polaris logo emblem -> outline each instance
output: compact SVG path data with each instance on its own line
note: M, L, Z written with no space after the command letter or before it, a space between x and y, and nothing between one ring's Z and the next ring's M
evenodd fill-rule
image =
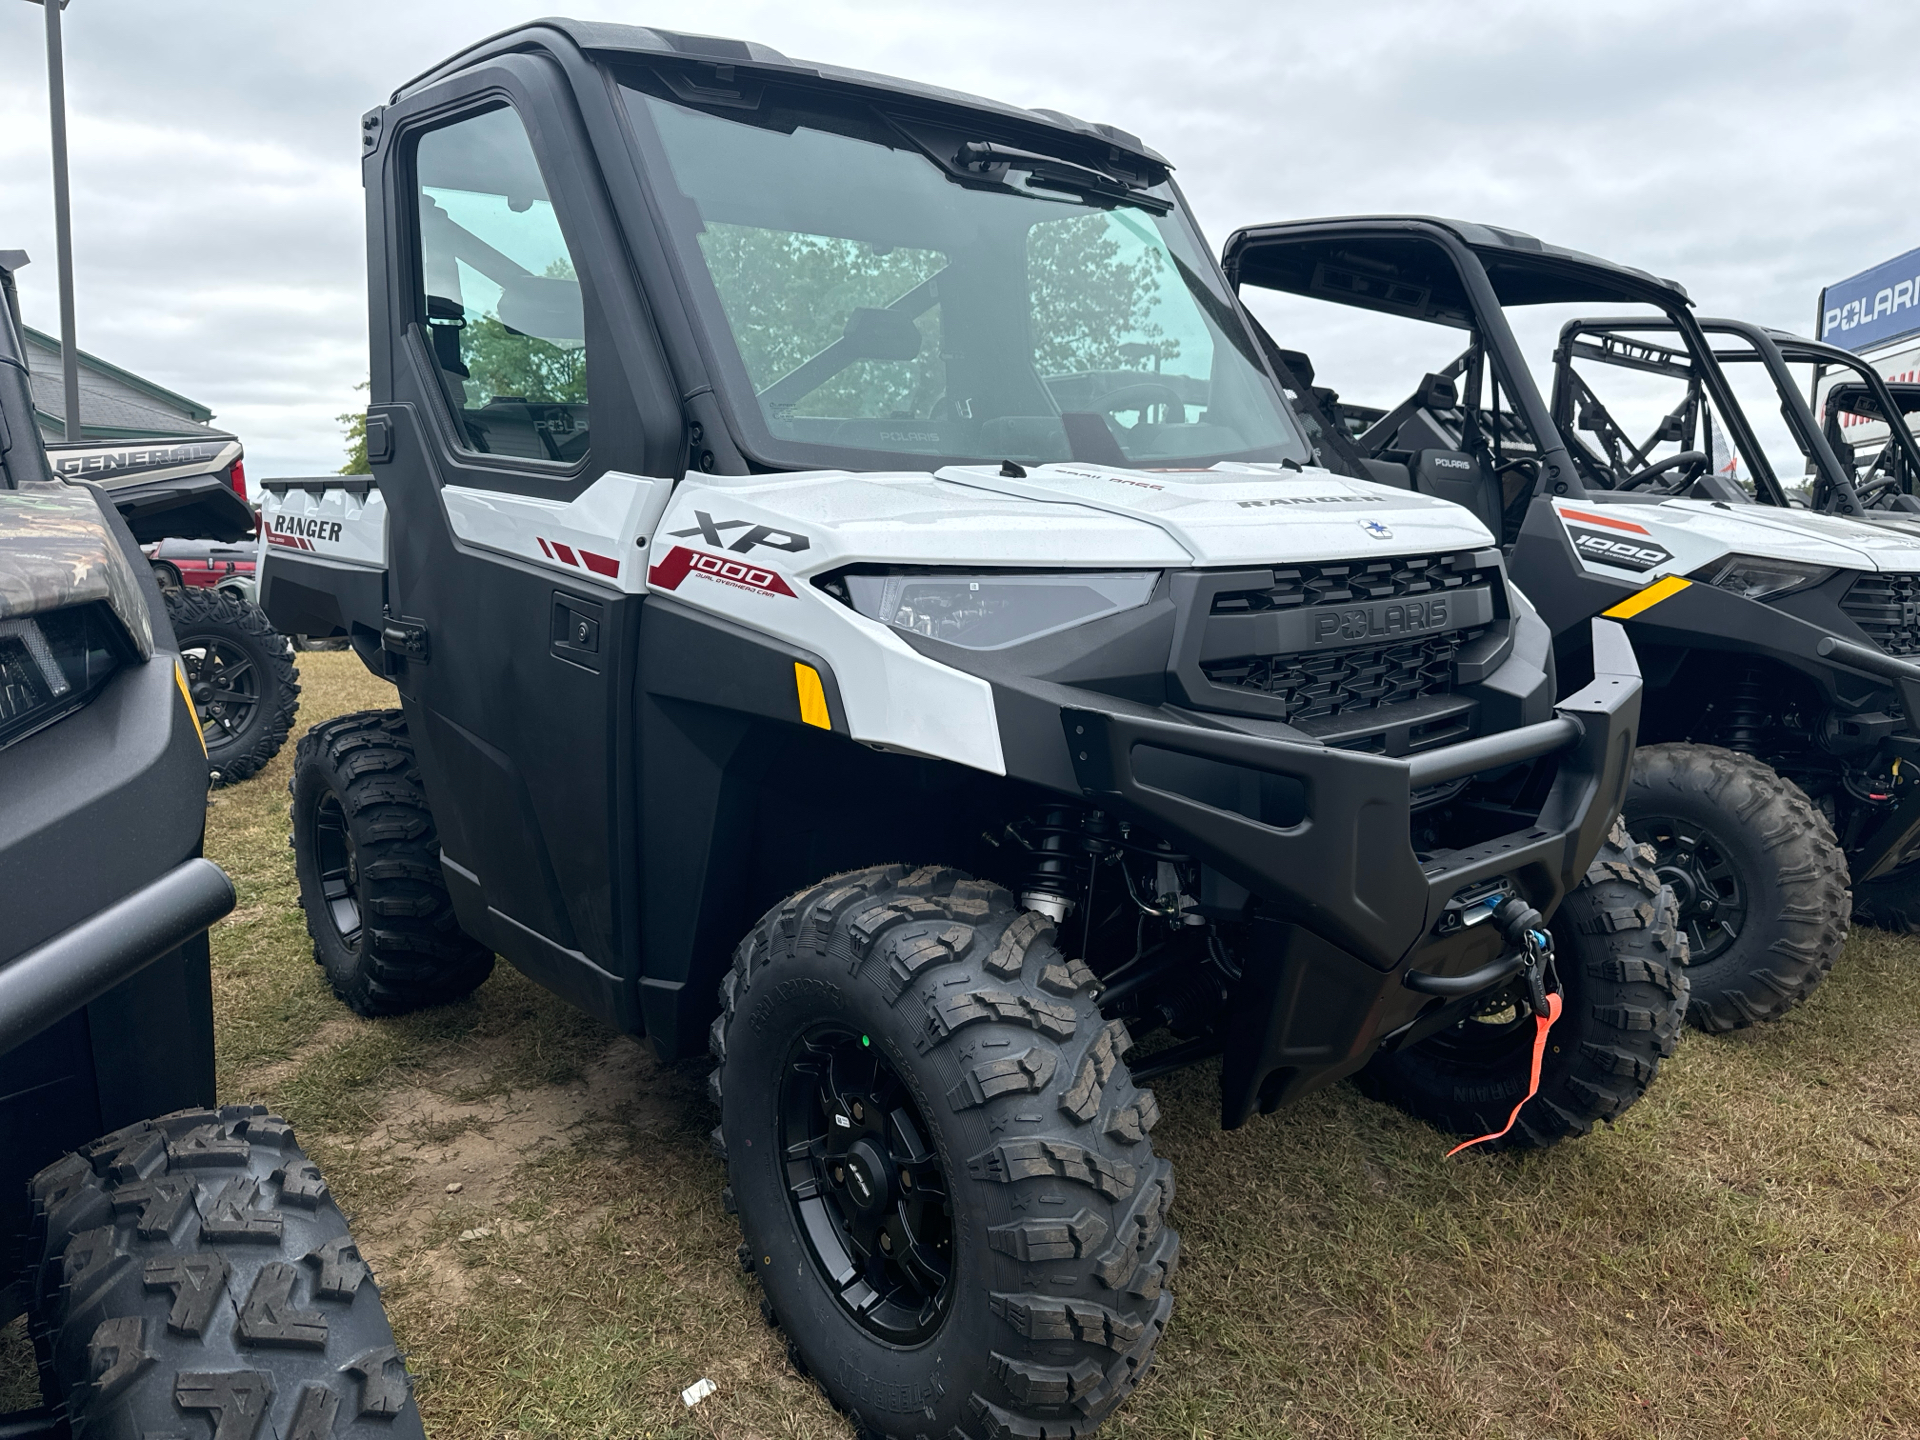
M1654 569L1672 559L1671 553L1649 540L1632 540L1584 529L1569 529L1570 539L1577 553L1584 559L1593 562L1643 572Z
M1376 520L1364 520L1359 523L1362 530L1372 538L1378 540L1387 540L1392 538L1393 533L1390 527L1383 523Z
M1315 615L1314 645L1419 633L1446 628L1449 622L1449 603L1444 597L1431 600L1379 603L1367 607L1331 610Z
M1476 468L1470 461L1435 456L1429 462L1436 468L1470 471Z

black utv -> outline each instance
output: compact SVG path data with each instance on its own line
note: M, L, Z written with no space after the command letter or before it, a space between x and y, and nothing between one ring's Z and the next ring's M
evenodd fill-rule
M148 566L113 503L96 488L55 479L34 425L14 312L0 306L0 1325L27 1315L45 1404L0 1419L7 1440L175 1436L420 1437L419 1416L374 1283L323 1180L282 1120L256 1105L216 1105L208 927L235 904L228 878L202 855L207 760L179 649Z
M1225 265L1281 332L1309 322L1314 301L1368 314L1365 405L1357 388L1297 351L1282 356L1301 401L1317 410L1331 462L1418 491L1470 503L1500 538L1516 580L1555 631L1561 676L1576 683L1586 668L1589 618L1604 614L1625 623L1648 676L1641 748L1623 814L1676 891L1690 940L1691 1018L1716 1031L1777 1017L1812 992L1840 952L1853 904L1847 864L1877 895L1920 856L1920 803L1902 770L1920 756L1915 617L1899 601L1920 583L1920 532L1867 509L1783 368L1780 352L1757 327L1698 318L1681 285L1517 232L1419 216L1302 220L1238 231L1227 243ZM1805 458L1823 514L1795 505L1752 417L1778 406ZM1409 373L1397 382L1382 376L1397 355ZM1544 394L1519 332L1535 344Z
M726 1203L741 1219L740 1257L803 1365L867 1435L1085 1436L1140 1383L1173 1304L1172 1169L1154 1154L1152 1076L1218 1055L1227 1127L1355 1072L1466 1137L1544 1146L1622 1113L1673 1049L1686 997L1670 897L1614 827L1634 740L1640 681L1618 627L1597 625L1592 681L1555 705L1550 639L1485 530L1461 507L1326 472L1157 154L1117 128L785 57L758 44L550 20L483 41L405 86L363 121L373 339L367 479L289 482L265 501L276 544L261 579L267 613L289 629L340 635L399 688L400 708L332 719L301 742L291 789L296 867L316 957L347 1004L373 1014L444 1001L484 980L495 954L675 1061L711 1050Z
M233 584L203 587L182 585L180 566L156 559L153 566L169 622L177 638L206 743L209 779L216 786L247 779L268 763L284 745L295 719L299 686L287 639L272 630L252 597ZM48 467L56 478L95 486L113 504L138 544L148 546L168 539L251 544L256 518L247 498L242 445L237 437L215 430L188 435L122 436L113 440L75 439L46 445ZM16 313L14 272L29 261L24 250L0 251L0 286Z

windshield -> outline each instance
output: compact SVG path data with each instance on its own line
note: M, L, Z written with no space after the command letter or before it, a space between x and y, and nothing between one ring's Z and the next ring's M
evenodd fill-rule
M754 110L711 111L679 102L653 77L629 77L626 93L644 147L658 147L674 185L654 181L751 453L765 462L796 467L887 468L910 456L916 469L954 461L1089 462L1144 467L1309 459L1298 425L1262 367L1212 262L1168 187L1131 193L1122 181L1071 163L996 147L973 172L929 158L969 142L930 139L865 107L801 109L769 85Z

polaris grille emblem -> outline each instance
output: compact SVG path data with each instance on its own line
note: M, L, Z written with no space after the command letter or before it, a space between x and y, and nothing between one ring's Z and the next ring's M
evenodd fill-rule
M1380 521L1368 519L1358 522L1363 531L1376 540L1384 540L1391 539L1393 533L1390 527Z

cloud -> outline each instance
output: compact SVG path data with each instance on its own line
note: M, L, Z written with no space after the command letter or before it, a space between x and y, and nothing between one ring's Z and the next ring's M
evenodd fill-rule
M1920 242L1920 177L1903 159L1920 9L1881 5L1838 10L1784 4L1244 3L1066 5L1000 0L914 4L664 0L645 9L647 23L755 39L800 56L903 75L1123 125L1168 156L1216 245L1236 225L1309 215L1412 210L1493 221L1684 280L1704 309L1805 330L1821 286ZM78 0L65 12L81 345L207 403L245 439L254 474L309 473L339 464L337 413L354 407L367 344L357 119L398 84L468 42L528 17L502 0L313 6ZM0 245L27 247L37 263L20 278L29 323L57 329L40 9L1 6ZM581 18L635 19L631 5L578 5Z

